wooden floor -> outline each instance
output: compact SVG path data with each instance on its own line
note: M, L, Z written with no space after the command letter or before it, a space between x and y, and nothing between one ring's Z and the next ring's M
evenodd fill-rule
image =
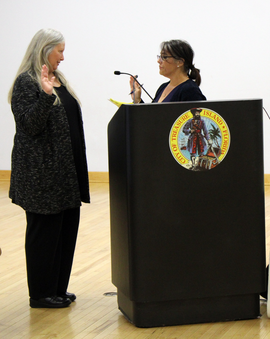
M24 246L25 218L23 210L11 203L7 196L9 182L2 180L0 184L0 246L3 252L0 258L0 338L6 339L45 338L74 338L79 339L104 338L109 339L116 338L135 339L156 338L160 339L169 338L208 338L270 338L270 321L266 314L266 303L261 300L261 312L262 316L258 319L244 321L176 326L144 329L137 328L130 324L118 310L116 296L105 296L104 293L117 291L110 281L110 248L109 215L108 184L91 184L92 204L82 206L81 223L74 262L69 291L77 294L77 300L70 307L63 309L30 309L28 302L28 292L26 280ZM267 257L269 252L270 238L270 188L269 185L266 189L266 223Z

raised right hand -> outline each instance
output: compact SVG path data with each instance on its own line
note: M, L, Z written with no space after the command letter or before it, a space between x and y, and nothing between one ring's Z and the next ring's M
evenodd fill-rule
M55 78L53 75L50 79L49 77L49 73L48 69L46 65L44 65L42 66L41 75L41 84L43 91L50 95L52 95L53 91L53 87Z
M130 92L132 93L131 96L132 98L134 103L139 103L141 100L141 88L138 83L133 79L135 78L130 77ZM134 88L135 88L135 92L133 93Z

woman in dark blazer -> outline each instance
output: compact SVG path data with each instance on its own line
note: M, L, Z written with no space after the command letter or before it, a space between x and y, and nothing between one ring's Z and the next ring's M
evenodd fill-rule
M25 245L28 283L31 307L59 308L66 307L77 298L75 294L67 292L79 224L81 202L90 203L87 165L82 117L78 98L69 85L65 77L58 69L60 62L64 60L65 41L63 35L55 30L43 29L36 33L27 49L26 53L9 93L9 100L16 124L16 131L12 156L11 182L9 195L13 202L25 209L27 224Z
M157 56L159 65L159 73L164 76L170 79L170 81L163 84L158 89L154 98L153 102L167 102L190 101L206 100L206 97L202 93L199 87L201 80L199 69L195 68L193 61L194 53L191 47L187 42L180 40L169 40L171 41L166 41L161 44L161 53ZM138 83L134 82L134 78L130 77L130 87L134 104L143 102L141 99L141 90ZM135 87L135 93L132 92Z

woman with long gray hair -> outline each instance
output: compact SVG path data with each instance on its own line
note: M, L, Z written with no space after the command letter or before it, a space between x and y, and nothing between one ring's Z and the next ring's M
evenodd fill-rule
M75 248L79 223L81 202L90 203L87 163L82 117L78 98L70 86L65 77L57 68L64 59L65 40L60 32L50 29L42 29L36 33L29 45L9 93L8 98L15 119L16 129L12 154L11 178L9 195L13 203L19 205L25 210L27 223L25 243L27 274L30 300L30 306L36 308L60 308L69 306L76 298L75 294L67 292Z

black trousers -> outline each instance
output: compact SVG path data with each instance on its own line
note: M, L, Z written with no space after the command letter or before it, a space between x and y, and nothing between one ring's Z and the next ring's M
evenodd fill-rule
M26 211L27 227L26 231L25 244L27 274L29 294L32 299L38 299L61 294L66 292L69 281L72 265L76 243L80 216L80 207L63 211L57 214L47 215L37 214Z

